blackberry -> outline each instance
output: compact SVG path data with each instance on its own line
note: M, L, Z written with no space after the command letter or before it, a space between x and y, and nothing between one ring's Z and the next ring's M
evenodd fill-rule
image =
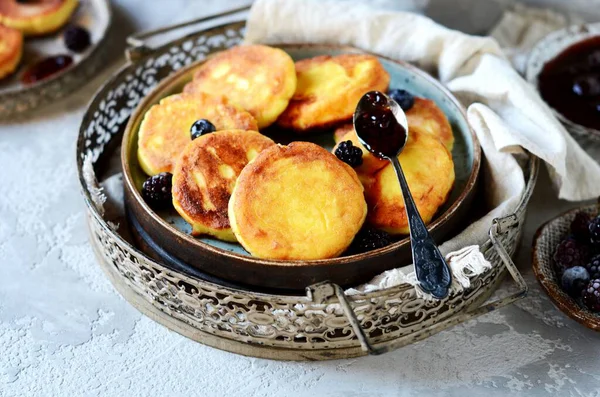
M393 89L388 92L389 97L390 97L399 104L401 108L405 111L410 110L414 105L415 99L413 95L409 92L405 90L401 89Z
M352 145L352 141L348 140L340 143L335 151L335 156L340 160L344 162L354 168L362 165L363 161L362 157L363 153L361 148Z
M591 220L588 227L589 231L589 240L592 244L596 245L600 245L600 216L598 216Z
M84 51L90 46L91 42L91 37L88 31L83 27L74 25L70 25L65 29L64 34L64 38L65 46L70 50L77 53L80 53Z
M579 297L582 293L582 292L586 287L590 280L590 275L587 270L583 267L579 266L574 266L576 267L569 268L565 270L561 278L561 285L564 291L568 293L571 296L575 298Z
M591 259L589 263L588 263L584 266L592 279L600 279L600 255L596 255Z
M582 294L582 301L585 306L591 311L596 313L600 312L600 279L592 279L587 285Z
M589 248L585 245L572 238L567 238L560 243L557 247L554 254L554 260L560 274L568 268L576 266L585 266L589 259Z
M590 239L590 234L589 225L591 220L592 220L591 216L584 212L580 212L576 214L576 215L570 226L572 234L581 242L588 243Z
M381 248L391 244L393 240L387 232L370 227L365 227L358 232L352 243L349 251L354 254L365 252Z
M190 131L192 140L196 139L202 135L214 132L216 131L216 127L209 121L205 119L200 119L192 124Z
M167 208L172 202L172 173L164 172L148 178L143 184L142 189L142 196L144 199L152 208L156 209Z

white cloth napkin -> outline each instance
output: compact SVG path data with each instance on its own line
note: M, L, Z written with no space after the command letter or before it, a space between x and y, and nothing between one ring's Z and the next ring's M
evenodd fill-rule
M496 40L489 37L470 36L444 27L423 16L411 13L376 9L359 2L328 0L257 0L253 6L247 23L246 42L271 44L284 43L313 43L349 45L392 58L409 61L434 74L457 96L468 109L468 120L478 135L486 160L483 168L488 184L484 189L490 212L454 238L441 245L440 249L447 256L460 254L457 250L480 245L487 240L487 233L493 219L514 213L525 185L523 172L513 155L525 149L542 159L547 165L554 185L560 198L576 201L600 196L600 166L585 153L570 136L535 91L513 68ZM524 51L533 44L535 37L559 27L565 20L544 11L525 15L517 10L519 17L506 15L495 31L497 36L502 38L504 45ZM386 272L351 293L388 287L404 282L414 284L411 266ZM510 30L511 26L520 26L521 36L509 36L500 32ZM456 280L464 268L460 266L452 269ZM535 23L527 25L527 18ZM456 288L468 286L463 283Z
M529 7L516 3L504 12L499 22L490 32L490 36L496 40L517 71L524 75L529 53L536 43L550 33L554 31L572 25L584 22L581 18L574 14L562 14L550 9Z

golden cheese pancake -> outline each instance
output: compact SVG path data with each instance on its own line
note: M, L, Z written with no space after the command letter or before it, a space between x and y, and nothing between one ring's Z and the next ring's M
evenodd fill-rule
M414 200L424 222L428 224L441 205L445 202L453 186L455 177L453 160L450 153L440 140L426 133L410 132L407 144L399 157L405 176ZM409 233L407 217L401 191L392 165L388 164L382 170L371 176L363 179L366 199L369 207L367 222L373 226L394 235Z
M360 142L352 124L347 124L335 130L334 136L343 132L345 135L339 139L339 140L331 152L334 153L341 142L344 142L350 140L353 145L361 149L363 153L362 157L363 163L355 169L361 179L363 175L368 176L373 174L380 170L389 164L388 160L383 160L376 157L365 149Z
M439 139L446 147L451 152L454 142L454 136L450 125L443 111L431 100L419 97L415 97L414 106L406 112L409 129L409 136L414 133L421 134L428 134ZM363 153L363 164L355 169L360 176L374 173L386 166L388 162L380 160L375 156L367 151L360 143L353 127L352 123L347 123L337 128L334 132L334 138L336 145L333 150L333 153L341 141L351 140L353 145L362 149Z
M256 118L259 128L264 128L272 124L288 105L289 101L296 89L296 78L294 62L290 56L282 50L262 45L243 45L221 52L210 58L197 69L192 82L185 86L184 92L206 92L212 94L223 95L249 112Z
M342 141L350 139L346 137L350 132L354 132L353 123L351 122L347 122L334 130L334 136L333 134L334 142L337 144L341 142Z
M416 129L422 132L428 133L440 139L449 151L453 150L454 138L451 126L444 112L438 107L434 101L425 98L415 97L414 106L406 112L409 129L409 135L411 130Z
M279 118L277 123L280 127L300 133L323 130L334 127L351 119L358 101L366 92L374 90L386 91L389 85L390 77L379 61L375 56L360 54L345 54L336 56L320 56L296 62L297 88L287 108Z
M190 129L194 122L200 119L207 119L219 130L233 129L248 130L258 130L257 124L253 116L239 107L230 103L225 97L209 95L204 93L193 94L187 93L182 93L163 98L159 103L151 107L145 115L140 127L138 135L138 158L141 168L149 175L155 175L162 172L172 172L175 163L185 147L191 140Z
M0 25L0 79L1 79L13 73L19 65L22 56L23 48L23 37L21 32L15 29L14 29Z
M319 146L309 142L294 142L287 146L274 146L265 150L242 171L237 181L229 203L229 217L233 231L241 245L253 255L262 258L289 260L303 260L324 259L339 256L349 245L364 222L367 211L362 185L353 169Z
M38 0L34 1L0 0L0 24L19 30L26 36L31 36L42 35L54 32L66 24L78 5L78 0Z
M237 241L231 229L228 214L228 202L236 180L242 169L262 151L275 144L272 140L255 131L233 130L222 130L199 137L188 144L176 164L173 175L173 204L178 213L192 226L192 236L208 234L225 241Z

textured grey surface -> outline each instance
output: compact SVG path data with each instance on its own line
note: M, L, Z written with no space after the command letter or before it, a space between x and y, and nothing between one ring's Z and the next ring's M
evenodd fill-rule
M177 395L191 394L206 396L232 395L268 397L277 393L290 396L407 396L522 395L600 396L600 335L585 328L558 312L538 287L530 271L530 251L532 236L539 224L575 204L556 200L545 173L537 185L517 262L531 288L530 296L521 302L383 356L331 362L307 363L285 363L242 357L205 347L182 337L143 317L116 293L95 262L87 240L84 215L75 168L75 142L80 119L93 93L123 61L120 55L125 35L132 31L169 24L243 2L175 0L166 1L122 0L115 2L117 29L112 40L114 60L109 68L67 99L13 122L0 125L0 396ZM569 1L573 7L591 6L598 11L599 1ZM475 24L462 25L468 30L477 30L479 7L473 7ZM450 1L431 1L447 7ZM464 0L457 5L467 10Z

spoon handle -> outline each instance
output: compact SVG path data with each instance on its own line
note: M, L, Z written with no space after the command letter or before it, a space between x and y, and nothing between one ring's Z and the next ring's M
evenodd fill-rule
M417 278L423 291L429 293L439 299L445 298L448 294L452 278L449 267L429 233L420 215L414 202L397 156L390 159L393 165L401 187L410 230L410 236L414 266Z

